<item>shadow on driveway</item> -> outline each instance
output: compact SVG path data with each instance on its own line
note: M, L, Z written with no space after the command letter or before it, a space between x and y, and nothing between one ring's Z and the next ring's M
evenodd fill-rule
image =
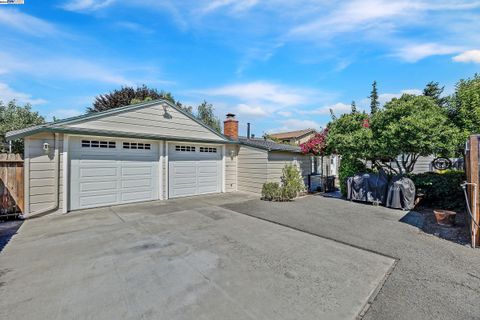
M0 220L0 252L2 252L4 248L8 243L12 237L16 234L18 229L19 229L23 222L24 221L18 220L14 220L12 221L7 221L1 222Z

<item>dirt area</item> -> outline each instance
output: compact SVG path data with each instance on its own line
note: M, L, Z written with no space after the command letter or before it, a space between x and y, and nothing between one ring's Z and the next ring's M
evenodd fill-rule
M422 215L423 219L423 224L420 228L424 232L438 237L447 240L460 244L465 245L470 245L469 218L468 213L460 211L457 213L454 226L444 226L437 224L433 210L434 209L428 208L419 208L415 210Z

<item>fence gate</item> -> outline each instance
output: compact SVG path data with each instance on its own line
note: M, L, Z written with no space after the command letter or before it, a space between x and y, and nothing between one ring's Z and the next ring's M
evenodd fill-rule
M469 204L473 215L478 223L480 220L480 196L480 175L479 165L480 150L479 143L480 145L479 135L472 135L467 142L465 165L467 180L468 182L476 185L476 187L473 185L468 185ZM470 227L472 242L472 246L480 246L480 230L472 221ZM475 195L475 189L476 191L476 198ZM475 203L475 198L476 200L476 206Z
M16 215L24 212L24 162L20 154L10 154L0 153L0 216Z

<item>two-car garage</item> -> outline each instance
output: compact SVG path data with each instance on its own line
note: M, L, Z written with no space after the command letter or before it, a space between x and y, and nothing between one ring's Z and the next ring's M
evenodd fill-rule
M68 143L69 175L69 209L73 210L135 202L222 192L222 148L218 145L168 142L151 140L141 140L83 137L71 136Z

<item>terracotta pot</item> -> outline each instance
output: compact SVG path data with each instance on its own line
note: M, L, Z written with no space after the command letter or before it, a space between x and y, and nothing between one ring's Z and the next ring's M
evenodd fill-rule
M449 226L453 226L455 223L456 212L452 211L445 210L435 209L434 212L436 220L439 225Z

